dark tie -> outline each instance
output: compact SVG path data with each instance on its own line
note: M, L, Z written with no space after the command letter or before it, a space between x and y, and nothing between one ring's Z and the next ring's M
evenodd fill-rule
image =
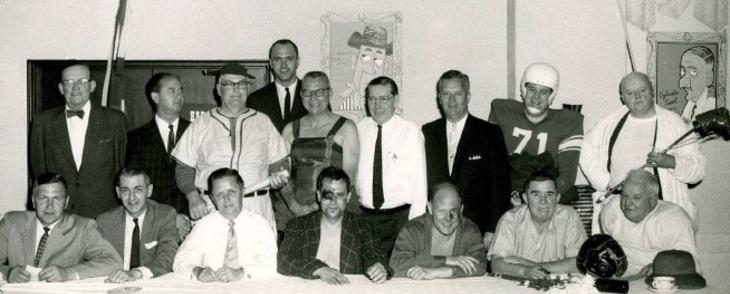
M41 238L39 243L33 265L34 267L38 267L38 265L45 249L47 240L49 236L49 234L50 228L45 226L43 227L44 233Z
M136 268L140 266L140 251L139 253L140 247L140 231L137 218L132 219L134 223L134 227L132 235L130 265L130 269Z
M373 168L372 192L373 198L373 207L378 210L384 202L383 188L382 171L382 126L378 124L378 131L375 146Z
M286 121L289 118L291 110L290 107L291 102L291 98L290 93L288 88L285 88L286 93L284 103L284 115L283 119Z
M82 110L74 111L70 110L66 110L66 116L67 118L71 118L75 116L80 117L78 118L83 119L84 115L84 111Z
M235 224L233 221L230 221L229 224L228 238L224 260L224 266L229 268L238 269L239 267L237 247L237 241L235 232L234 228Z
M174 128L172 124L169 124L168 129L169 127L169 130L167 142L167 150L168 154L172 152L172 151L175 146L175 137Z

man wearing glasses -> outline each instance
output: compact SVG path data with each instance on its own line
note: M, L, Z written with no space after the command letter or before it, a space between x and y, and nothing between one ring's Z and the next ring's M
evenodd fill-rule
M279 188L288 181L288 176L277 172L270 175L271 164L284 159L288 152L286 145L274 126L265 114L246 107L246 101L253 76L249 75L244 67L237 63L228 63L220 69L216 90L221 98L221 106L213 109L196 118L183 135L171 155L177 160L176 175L178 186L188 199L190 215L193 220L199 219L213 210L213 205L206 193L206 180L213 171L223 167L236 169L249 186L243 197L243 208L258 214L268 221L273 231L276 227L268 187ZM267 179L271 181L269 185L263 184ZM256 189L250 188L255 185L261 186Z
M301 277L307 279L320 279L329 284L338 285L350 283L344 274L364 274L374 283L383 283L392 276L392 271L387 265L386 253L382 251L379 241L363 218L349 213L345 208L351 196L349 176L341 169L331 166L322 170L317 179L317 197L321 210L295 218L287 224L284 240L278 253L278 270L281 274Z
M117 206L114 188L114 178L123 165L126 142L126 123L124 115L118 111L92 104L89 99L96 86L96 82L90 78L90 71L88 66L81 64L75 64L65 68L62 72L62 81L58 84L59 90L65 99L65 105L42 112L33 120L30 142L30 160L33 178L48 172L60 173L67 181L69 201L67 208L69 212L93 219L102 212Z
M425 212L427 199L426 172L426 165L423 134L417 126L395 114L399 99L397 86L393 80L383 75L372 80L365 89L369 116L357 124L360 144L360 156L357 175L358 191L361 197L360 203L371 227L375 229L385 252L390 255L396 237L402 226L410 219L416 218Z

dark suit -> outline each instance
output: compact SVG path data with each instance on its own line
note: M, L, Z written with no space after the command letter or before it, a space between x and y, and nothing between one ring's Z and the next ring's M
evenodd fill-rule
M146 267L152 272L155 277L165 274L172 271L172 264L178 248L178 243L179 239L176 227L176 211L170 206L158 203L152 200L147 200L147 205L144 220L140 233L140 265ZM97 217L98 229L103 237L110 242L118 254L123 258L124 252L125 220L125 210L123 206L120 206L111 210L104 212Z
M72 272L78 273L80 279L109 275L114 270L122 267L122 261L120 257L108 242L97 232L96 221L71 214L66 214L56 223L47 240L45 249L37 267L44 268L53 265L70 270L71 278L75 277ZM7 279L10 268L18 266L34 265L35 253L36 232L38 220L34 211L17 211L7 213L0 223L0 272Z
M143 168L150 176L154 186L151 198L158 202L172 206L179 213L187 214L188 208L188 202L184 195L178 188L175 181L175 160L168 154L154 118L151 121L141 127L129 132L126 153L127 166L133 165ZM179 140L186 129L189 126L190 122L184 119L180 118L178 122L178 127L176 132L175 139Z
M472 220L477 224L482 232L494 232L501 215L510 208L510 193L511 189L508 156L501 131L498 126L472 116L468 115L457 149L451 174L448 168L448 144L446 132L446 118L441 118L426 124L422 128L425 139L425 144L427 164L427 174L429 190L435 185L442 182L449 181L457 185L464 207L463 216Z
M296 120L306 115L307 113L302 104L302 100L300 94L302 84L301 80L298 80L295 93L290 93L293 99L291 110L289 117L283 118L282 115L282 108L278 96L275 81L254 92L248 96L246 106L257 110L267 115L280 133L289 122Z
M316 259L320 238L320 223L322 216L321 211L316 211L309 214L292 219L287 225L283 241L279 249L277 258L278 264L277 268L279 273L292 276L297 276L307 279L315 279L312 273L319 268L327 266L323 261ZM388 279L394 274L388 264L388 260L372 230L368 226L364 218L345 212L342 223L339 272L345 274L365 274L367 268L379 262L388 270Z
M123 165L126 143L126 124L124 115L119 111L93 105L90 111L81 166L77 171L71 148L64 106L45 111L35 118L32 125L30 144L30 159L33 177L37 177L41 174L48 172L60 173L66 180L68 184L67 194L69 198L68 211L85 217L94 218L100 213L118 205L114 190L115 177Z

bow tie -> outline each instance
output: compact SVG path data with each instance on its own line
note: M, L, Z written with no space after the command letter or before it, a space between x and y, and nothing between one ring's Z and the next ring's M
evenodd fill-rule
M73 111L71 110L66 110L66 116L67 118L71 118L75 116L77 116L81 119L83 119L84 115L84 110Z

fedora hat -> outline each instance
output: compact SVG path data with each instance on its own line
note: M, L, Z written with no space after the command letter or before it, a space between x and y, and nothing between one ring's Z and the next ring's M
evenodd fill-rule
M653 273L644 280L650 286L652 286L652 282L655 277L659 277L666 276L675 278L675 285L681 289L698 289L706 287L706 281L702 276L697 273L694 258L689 252L681 250L669 250L659 252L655 257L652 263Z
M248 73L245 67L236 62L230 62L222 66L218 73L218 76L221 76L225 74L240 75L251 79L255 79L255 77L249 74Z
M386 51L386 55L391 55L393 50L392 42L387 44L387 31L384 27L377 25L366 25L364 30L362 34L359 32L354 32L350 37L348 41L348 45L359 50L362 45L379 48L384 48Z

